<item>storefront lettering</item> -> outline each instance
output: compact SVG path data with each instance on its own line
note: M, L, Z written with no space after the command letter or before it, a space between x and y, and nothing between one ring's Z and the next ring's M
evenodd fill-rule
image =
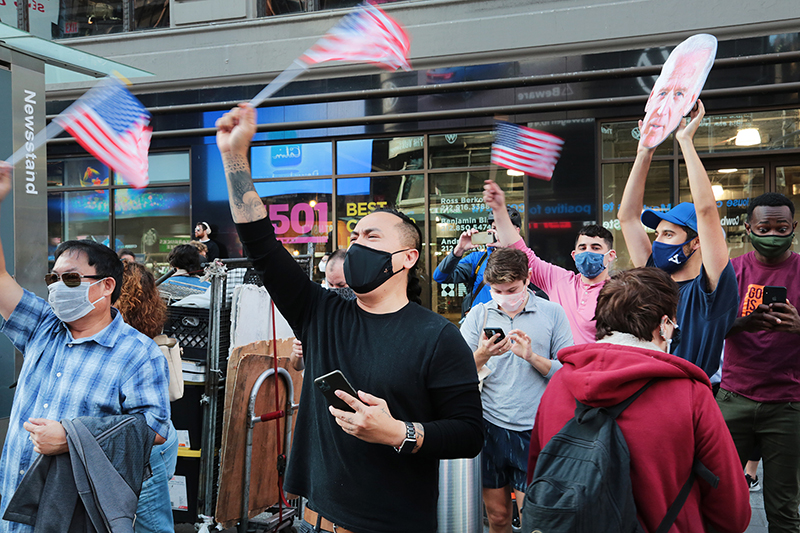
M735 216L737 217L723 217L720 222L722 226L736 226L740 225L740 216Z
M358 216L362 217L379 208L387 205L387 201L381 201L377 202L369 202L347 203L346 206L346 216Z
M26 142L24 147L25 151L26 185L25 190L27 194L38 195L36 188L36 161L35 146L33 141L35 136L34 127L34 109L36 93L27 89L23 89L26 95L23 109L25 113L25 136Z
M310 233L316 224L318 233L327 233L328 223L328 204L325 202L320 202L313 205L306 203L297 203L290 209L288 204L273 204L269 205L269 216L274 226L276 235L281 235L287 233L290 229L299 235Z
M592 206L589 204L579 205L573 204L561 203L550 206L543 206L540 204L532 205L528 211L530 215L553 214L578 214L582 213L588 215L592 213Z

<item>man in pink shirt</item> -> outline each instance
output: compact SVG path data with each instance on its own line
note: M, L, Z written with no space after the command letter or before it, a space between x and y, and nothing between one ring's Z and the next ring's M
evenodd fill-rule
M599 292L609 277L608 264L617 257L613 245L613 236L608 230L596 225L585 226L579 232L572 255L580 275L542 260L528 247L512 225L505 210L505 195L501 188L493 181L487 180L484 187L484 201L494 211L498 245L521 249L528 257L532 276L530 281L548 294L550 300L561 305L567 314L575 344L595 343L596 330L594 316Z

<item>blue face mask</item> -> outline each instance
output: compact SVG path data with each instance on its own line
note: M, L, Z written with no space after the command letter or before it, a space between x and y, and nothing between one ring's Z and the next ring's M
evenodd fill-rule
M588 251L584 251L575 255L575 263L578 270L582 275L589 279L593 279L603 272L606 267L604 263L605 254Z
M652 257L654 266L663 270L669 274L677 270L693 255L694 251L686 256L683 250L684 246L693 240L690 239L681 244L666 244L655 240L652 245Z

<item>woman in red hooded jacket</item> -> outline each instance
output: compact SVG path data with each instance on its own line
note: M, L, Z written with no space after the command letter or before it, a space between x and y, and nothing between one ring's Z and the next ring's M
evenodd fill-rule
M705 531L712 528L720 532L744 532L750 521L749 491L734 444L712 394L709 379L699 367L668 353L677 330L674 321L678 299L678 286L665 272L654 268L637 268L617 275L606 283L599 295L596 311L597 343L568 347L558 353L563 367L551 380L541 400L532 434L528 468L528 484L532 479L539 453L552 437L575 415L575 399L594 407L617 405L631 396L652 379L659 378L616 419L629 447L631 479L638 519L646 533L655 531L691 472L693 462L696 457L720 479L717 489L701 480L695 481L690 494L670 531L679 533Z

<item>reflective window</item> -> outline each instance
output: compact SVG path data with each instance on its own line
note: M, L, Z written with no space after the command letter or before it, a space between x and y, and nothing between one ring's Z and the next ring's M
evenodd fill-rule
M490 228L488 221L488 209L482 198L483 182L488 176L489 172L461 172L430 175L430 193L431 239L432 269L442 261L455 247L462 232L472 228L484 231ZM434 283L432 294L433 309L456 323L460 319L462 302L469 289L461 284L444 283L440 284ZM495 177L497 182L505 192L507 203L524 215L523 176L509 176L504 172L498 172ZM478 246L472 253L479 253L485 251L485 246Z
M632 121L628 122L604 123L601 127L602 158L607 159L630 158L635 158L640 136L639 132L638 121ZM673 153L673 134L671 134L656 148L655 156L670 155Z
M624 189L633 163L602 164L602 207L603 213L602 226L612 232L614 239L614 247L617 253L616 269L625 270L633 267L621 230L617 214ZM647 180L643 208L650 208L664 211L672 208L672 163L668 161L654 161L651 165Z
M278 238L293 255L313 257L314 267L318 265L319 260L325 253L333 251L330 237L332 230L332 181L328 179L315 180L259 182L255 184L256 191L265 203ZM319 273L315 267L314 272Z
M490 166L491 146L493 142L493 132L481 132L479 133L458 133L439 135L430 135L429 140L429 168L435 169L440 168L458 168L478 166Z
M267 146L255 146L251 148L251 167L253 179L264 179L278 177L293 177L327 175L332 174L332 147L330 142L324 143L302 143Z
M190 172L191 164L189 152L180 152L176 153L151 153L148 157L148 175L150 184L177 182L182 182L189 183L190 179ZM115 174L115 184L120 185L126 184L120 176Z
M752 168L725 168L707 171L717 203L722 226L726 233L726 239L731 257L736 257L753 249L745 235L744 224L747 220L747 209L750 200L765 192L765 170L762 166ZM679 165L680 181L679 197L681 202L692 202L685 165Z
M109 183L109 168L98 160L92 157L75 158L48 160L48 186L81 187L107 187Z
M800 147L800 109L785 110L709 116L703 120L695 136L695 144L697 151L711 153L762 150L776 150L796 148Z
M91 0L61 0L59 7L52 6L51 8L56 16L52 22L52 38L89 36L115 33L124 31L123 22L123 0L105 0L96 2ZM146 3L146 0L135 0L137 5Z
M55 250L60 243L68 240L81 239L90 239L108 245L110 225L109 220L109 194L107 190L98 191L58 192L48 192L48 250L49 260L52 261Z
M170 26L170 12L169 10L170 0L134 0L134 8L133 21L134 29L161 28L165 28Z
M187 243L192 237L193 226L190 225L190 196L188 186L136 189L122 189L114 191L115 250L127 249L133 251L142 263L155 265L166 262L167 255L176 245Z
M392 171L406 171L421 170L423 166L424 148L424 139L421 135L414 137L407 137L343 141L337 143L337 174L362 174L371 172Z

